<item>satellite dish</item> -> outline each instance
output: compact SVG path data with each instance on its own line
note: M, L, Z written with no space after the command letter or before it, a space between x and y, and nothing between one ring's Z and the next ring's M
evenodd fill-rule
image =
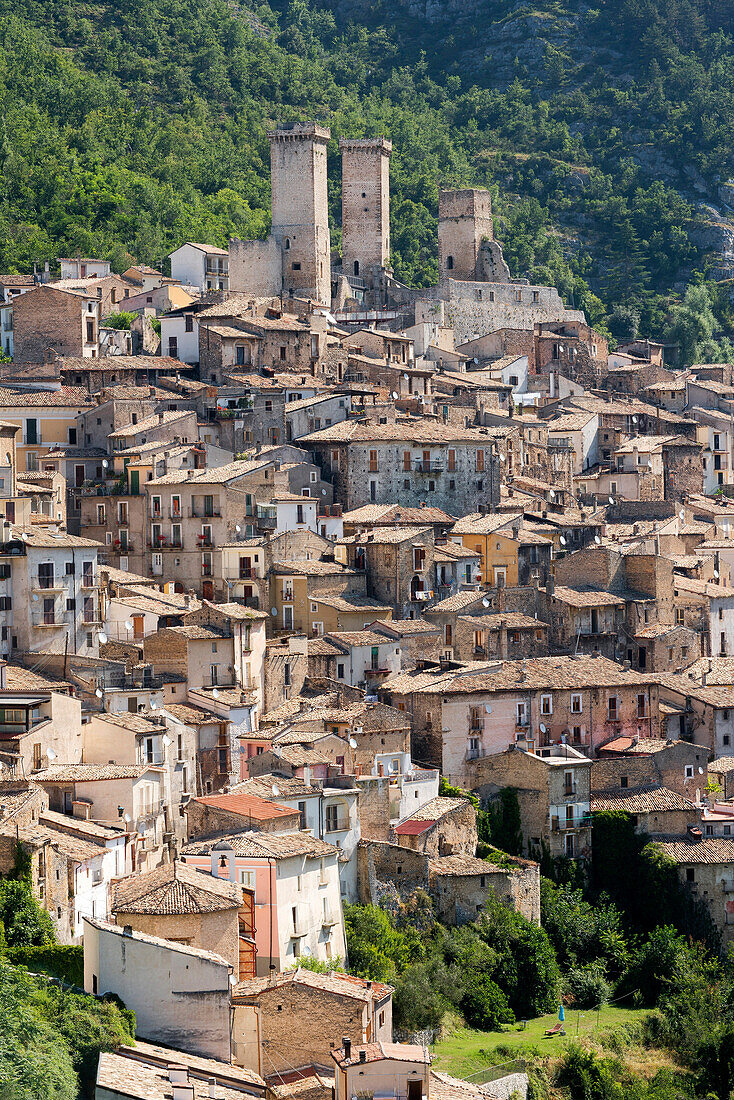
M219 696L219 692L217 688L214 688L212 692L213 698L218 700Z
M720 576L720 574L718 570L714 570L713 577L718 580Z
M49 748L47 751L47 757L49 761L53 761L56 757L56 753L53 749Z
M22 541L27 542L29 541L29 537L28 533L24 531L24 532L21 533L21 537Z
M503 462L505 461L505 455L500 453L499 456L498 455L500 461Z
M96 697L101 699L103 697L103 693L101 689L97 688L95 691L95 695Z
M172 743L172 739L167 735L162 736L162 742L165 747L169 747Z
M614 504L614 500L613 496L610 495L608 498L609 504Z
M278 788L277 784L273 783L272 786L272 793L276 796L280 796L281 792L279 786Z
M277 609L276 607L272 607L271 610L271 614L273 617L277 616Z
M678 514L680 519L684 521L685 515L685 513L683 509L681 509Z
M555 499L555 492L552 488L549 493L550 500L551 499Z
M125 812L123 820L128 824L131 823L132 819L130 814Z
M477 358L476 355L473 359L474 364L478 364L479 362L478 356Z
M391 395L391 396L393 400L397 400L399 396L399 395L397 392L393 391Z
M101 644L107 644L108 638L104 631L100 631L98 635L98 639Z
M102 460L102 466L105 470L109 467L109 463L107 459Z
M409 378L408 374L404 374L403 377L404 380L407 381L409 380Z
M33 602L38 602L39 598L37 594L33 593L32 598Z
M632 421L633 423L637 423L638 422L638 418L637 415L633 415L632 417Z
M565 546L566 544L566 540L564 536L562 534L560 537L560 541L561 545Z
M358 745L357 741L354 737L350 737L349 742L349 744L352 749L356 749Z
M698 770L699 774L703 774L703 768L699 766Z
M130 620L126 620L124 624L125 627L128 631L133 629L133 624Z
M321 491L322 495L327 495L327 490L324 488L323 487Z
M542 733L546 733L547 731L547 727L542 722L539 727Z
M241 528L239 524L236 524L235 527L236 532L239 533L241 532Z
M602 544L601 543L601 538L597 535L595 535L594 538L595 543L598 545Z
M157 709L158 705L156 701L152 700L151 700L150 704L151 710L153 710Z
M485 704L485 711L487 714L491 714L492 710L492 708L490 704Z

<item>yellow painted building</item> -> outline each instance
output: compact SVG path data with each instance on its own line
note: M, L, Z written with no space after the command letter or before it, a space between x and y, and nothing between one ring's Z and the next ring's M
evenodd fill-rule
M78 438L77 415L94 403L84 387L61 387L55 390L23 392L0 387L0 420L18 425L23 430L16 440L18 472L38 470L42 457L55 448L81 445L84 441Z

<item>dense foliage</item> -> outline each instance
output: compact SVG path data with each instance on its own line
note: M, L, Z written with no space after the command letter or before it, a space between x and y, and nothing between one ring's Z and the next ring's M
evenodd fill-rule
M392 242L396 275L422 286L436 277L436 219L438 183L487 185L494 191L498 230L514 274L556 284L567 300L619 336L685 328L685 316L668 320L669 294L705 266L704 250L717 227L701 200L718 202L718 182L733 172L734 82L732 22L725 4L678 0L672 18L667 0L608 0L594 7L556 0L526 12L505 0L476 0L431 6L431 19L410 0L355 6L351 0L283 0L243 7L224 0L204 0L193 7L178 0L81 4L76 0L0 0L0 269L30 270L31 263L78 251L109 256L118 271L134 258L157 265L184 238L224 244L230 233L255 237L268 231L269 201L267 126L277 119L318 117L331 125L331 204L335 245L339 244L339 136L385 133L392 138ZM710 345L729 324L728 295L713 293L714 326L704 318L701 343Z
M0 1043L0 1095L15 1100L74 1100L78 1095L93 1097L96 1068L99 1052L133 1040L134 1022L133 1016L108 1001L99 1001L89 996L65 992L0 959L0 1018L3 1022Z

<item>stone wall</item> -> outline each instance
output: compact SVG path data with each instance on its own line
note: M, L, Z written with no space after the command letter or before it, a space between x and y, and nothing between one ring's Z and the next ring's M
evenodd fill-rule
M81 356L83 352L83 315L87 312L85 299L75 294L59 291L48 285L41 285L16 297L13 304L14 348L14 364L43 363L49 350L60 356ZM88 315L93 320L96 333L98 322L96 310Z
M252 295L254 297L269 297L279 295L282 290L282 258L280 246L274 236L270 235L264 240L242 240L232 237L229 242L229 285L232 292Z
M251 830L269 833L293 831L298 830L300 821L299 811L294 809L290 815L280 815L276 818L265 818L253 817L240 813L231 812L220 806L211 806L199 800L193 799L184 806L187 825L187 839L192 840L202 837L235 833Z
M382 137L377 139L340 140L339 147L342 154L342 269L345 274L366 277L371 266L384 267L389 263L390 234L389 215L389 161L392 145Z

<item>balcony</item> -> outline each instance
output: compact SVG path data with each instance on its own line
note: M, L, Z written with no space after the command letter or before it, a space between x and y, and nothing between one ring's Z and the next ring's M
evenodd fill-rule
M430 474L439 474L444 472L445 464L442 460L421 461L414 462L413 467L414 472L425 475Z
M338 919L333 913L329 911L324 913L322 919L322 927L326 928L330 928L334 926L338 923Z
M213 548L215 545L215 540L213 535L206 535L197 535L197 547L202 549Z
M219 507L215 507L210 510L199 508L189 510L188 514L189 518L208 519L221 517L221 510Z
M31 623L34 628L59 628L64 626L73 622L73 613L56 611L51 612L37 611L31 613Z
M87 573L82 574L81 587L87 589L92 589L97 587L93 574Z
M204 577L209 577L213 576L213 568L211 564L202 563L201 574Z

